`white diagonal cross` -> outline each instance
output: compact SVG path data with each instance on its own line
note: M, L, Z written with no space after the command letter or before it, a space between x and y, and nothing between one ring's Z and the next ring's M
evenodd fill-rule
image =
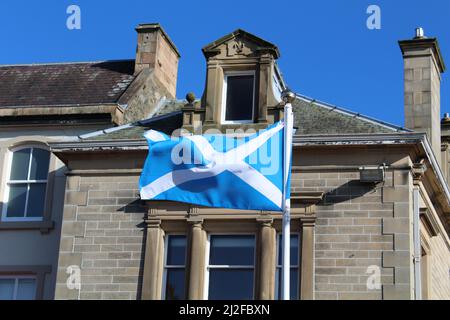
M254 152L284 127L281 123L276 126L262 133L257 137L226 152L220 152L214 149L204 136L195 136L185 137L193 142L206 160L211 162L206 165L187 169L172 171L160 177L141 189L141 198L146 199L151 199L164 192L176 186L186 182L203 179L219 175L225 171L229 171L241 179L263 195L277 206L282 208L282 191L277 187L261 173L243 161L248 156Z

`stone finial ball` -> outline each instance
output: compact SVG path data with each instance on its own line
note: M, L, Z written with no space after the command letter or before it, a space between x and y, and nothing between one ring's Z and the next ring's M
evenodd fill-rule
M295 99L295 93L288 89L286 89L282 92L281 97L282 95L282 100L287 103L292 103Z
M191 104L195 101L196 98L194 93L193 92L189 92L188 94L187 92L186 99L190 105Z

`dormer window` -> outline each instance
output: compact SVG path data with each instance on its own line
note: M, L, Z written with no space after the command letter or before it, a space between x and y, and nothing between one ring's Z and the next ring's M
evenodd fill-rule
M206 132L210 130L218 130L225 133L229 129L236 129L243 125L245 129L263 128L279 120L282 116L280 105L281 101L272 79L276 77L283 88L283 82L281 76L276 67L276 61L279 57L279 52L277 47L269 42L243 30L239 29L209 44L202 49L207 62L205 89L199 106L195 107L189 102L183 109L183 129L192 132Z
M227 72L224 77L222 113L222 123L252 123L254 118L255 100L255 71L240 71L238 72Z

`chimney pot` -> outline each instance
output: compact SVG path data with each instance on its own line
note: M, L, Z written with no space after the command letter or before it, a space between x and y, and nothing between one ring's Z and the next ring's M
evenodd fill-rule
M413 39L421 39L425 38L424 31L425 30L421 27L419 27L415 29L415 38Z

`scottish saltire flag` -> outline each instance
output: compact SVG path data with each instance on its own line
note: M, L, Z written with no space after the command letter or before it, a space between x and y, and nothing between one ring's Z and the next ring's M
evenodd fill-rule
M212 135L198 135L179 137L171 137L163 133L152 130L147 131L144 135L149 145L149 152L140 179L140 189L141 199L148 200L169 200L183 202L210 207L251 210L282 211L283 169L283 136L284 126L283 122L279 122L264 130L243 138L228 137L222 134Z

